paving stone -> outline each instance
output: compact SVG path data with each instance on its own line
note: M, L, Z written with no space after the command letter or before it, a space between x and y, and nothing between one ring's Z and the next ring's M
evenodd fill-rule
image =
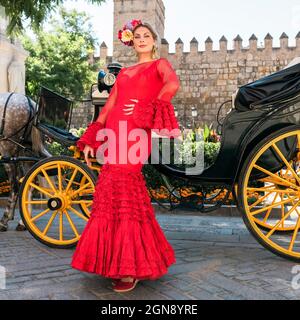
M162 288L164 289L160 289L159 293L163 294L165 296L170 299L175 300L183 300L192 299L192 296L184 292L177 289L175 290L170 290L170 288Z
M40 287L47 286L51 284L55 284L55 281L52 279L42 279L38 280L33 280L19 284L19 288L25 288L36 287Z
M72 299L81 300L99 300L99 297L98 297L92 292L85 289L83 290L72 291L71 296L74 298Z
M112 293L99 296L99 299L102 300L130 300L126 294L127 293L118 293L114 292Z
M205 300L222 300L222 298L217 295L204 290L205 289L199 289L201 290L196 290L191 293L190 293L194 299Z
M226 290L235 294L239 293L239 295L241 295L246 299L254 299L259 300L264 299L275 300L281 298L278 296L269 294L266 292L258 288L256 290L248 287L248 286L243 285L236 281L217 274L218 275L212 276L210 275L208 279L209 282Z
M24 277L8 278L6 280L6 284L9 284L7 285L14 283L22 282L31 281L32 279L31 277L27 276L22 276Z
M51 294L50 297L51 300L74 300L74 296L70 293L54 293L56 294Z

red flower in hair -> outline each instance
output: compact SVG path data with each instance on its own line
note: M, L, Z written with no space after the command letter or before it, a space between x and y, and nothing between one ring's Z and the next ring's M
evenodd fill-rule
M142 23L142 21L137 19L132 19L132 20L127 22L123 27L123 29L118 31L118 38L122 43L126 45L131 46L133 45L133 32L132 32L135 27Z

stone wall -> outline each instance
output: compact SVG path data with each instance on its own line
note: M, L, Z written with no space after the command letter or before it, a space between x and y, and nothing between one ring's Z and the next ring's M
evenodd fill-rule
M170 53L169 48L169 43L164 37L164 21L165 17L163 0L146 0L142 2L144 6L138 6L142 1L126 0L115 0L114 19L114 41L113 56L108 56L106 43L102 43L100 47L100 57L92 57L92 61L99 58L107 63L117 61L125 66L136 63L136 58L132 49L125 46L117 39L117 30L121 29L124 23L130 19L138 17L144 18L156 28L160 40L158 44L160 57L168 58L176 71L181 83L181 87L172 101L177 112L179 121L183 126L188 127L212 123L216 125L216 116L219 106L225 101L229 100L240 86L282 69L293 59L300 56L300 31L296 36L296 46L289 46L288 36L284 33L280 36L280 47L273 47L273 37L268 33L265 37L263 46L258 46L258 39L253 33L246 45L238 34L233 41L233 49L228 49L228 41L223 35L219 42L218 50L213 50L213 41L209 36L205 42L205 51L198 51L198 40L194 37L190 42L188 51L183 51L184 44L179 37L175 44L175 53ZM230 102L224 107L223 116L231 106Z

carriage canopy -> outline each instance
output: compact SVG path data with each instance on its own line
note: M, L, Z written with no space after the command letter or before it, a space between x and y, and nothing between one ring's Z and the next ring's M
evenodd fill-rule
M236 95L234 103L235 108L239 111L247 111L250 109L254 109L257 105L275 102L277 102L280 100L284 100L296 97L296 96L300 95L300 63L298 58L297 63L272 74L240 87Z

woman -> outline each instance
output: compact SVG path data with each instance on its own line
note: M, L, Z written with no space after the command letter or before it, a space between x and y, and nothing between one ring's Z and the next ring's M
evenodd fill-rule
M83 271L90 272L114 279L113 290L117 292L123 292L132 290L140 279L156 279L167 273L167 268L176 261L174 251L157 222L147 189L145 180L142 174L142 168L151 153L151 130L158 130L163 129L162 135L176 137L180 135L178 123L174 113L174 109L170 101L179 88L179 81L174 70L168 60L163 58L153 59L156 50L155 43L157 36L150 25L139 20L131 20L119 32L119 38L122 43L134 48L138 57L138 64L121 69L107 100L96 121L92 122L76 144L83 152L88 165L90 165L88 156L100 155L99 150L106 144L109 155L104 153L109 159L102 166L94 192L90 218L83 232L75 250L71 264L73 268ZM98 139L98 132L102 131L110 137L112 132L115 136L104 143ZM139 131L139 143L130 135ZM140 145L140 153L137 157L136 144Z

